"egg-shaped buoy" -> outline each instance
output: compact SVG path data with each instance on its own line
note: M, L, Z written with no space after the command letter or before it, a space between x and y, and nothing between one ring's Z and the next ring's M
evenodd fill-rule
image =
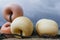
M16 18L20 16L23 16L23 10L21 6L17 4L8 4L10 5L6 5L3 10L3 16L7 21L11 22Z
M33 24L31 20L29 18L21 16L22 17L18 17L15 19L14 20L11 24L11 32L12 34L16 34L21 35L22 32L22 36L31 36L33 32Z
M0 31L2 32L0 33L7 34L11 34L10 25L12 23L9 22L7 22L2 26Z
M37 32L40 36L45 35L52 36L56 36L58 33L58 25L54 20L48 19L40 19L36 24L36 30Z

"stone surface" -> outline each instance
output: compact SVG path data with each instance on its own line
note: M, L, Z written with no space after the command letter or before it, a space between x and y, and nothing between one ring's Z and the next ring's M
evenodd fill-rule
M56 39L44 38L31 38L21 39L13 38L10 38L6 39L2 39L5 40L60 40L60 39Z

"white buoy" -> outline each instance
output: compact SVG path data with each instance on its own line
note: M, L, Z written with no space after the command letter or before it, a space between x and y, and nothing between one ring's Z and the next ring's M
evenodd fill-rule
M21 17L16 18L11 24L11 32L12 34L16 34L21 35L21 30L22 32L22 36L31 36L33 32L33 24L31 20L29 18L21 16Z
M39 20L36 24L36 29L37 33L41 36L41 35L45 35L54 36L58 34L58 25L55 21L48 19L43 19Z

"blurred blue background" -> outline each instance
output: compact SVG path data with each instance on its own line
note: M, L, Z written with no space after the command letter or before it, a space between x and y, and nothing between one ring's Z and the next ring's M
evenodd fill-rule
M14 3L18 4L22 6L24 12L24 16L25 16L31 19L34 24L35 25L38 20L43 18L52 19L56 21L58 24L60 29L60 0L0 0L0 26L1 26L7 21L3 18L2 11L2 10L7 4Z

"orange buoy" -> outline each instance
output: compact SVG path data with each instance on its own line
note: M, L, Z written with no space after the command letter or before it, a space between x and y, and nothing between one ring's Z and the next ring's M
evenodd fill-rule
M1 33L7 34L11 34L10 28L10 24L12 23L8 22L4 24L1 28Z
M21 7L22 6L20 6L16 4L10 4L12 5L7 5L3 10L3 15L6 20L10 22L14 20L16 18L20 16L23 16L23 11Z

